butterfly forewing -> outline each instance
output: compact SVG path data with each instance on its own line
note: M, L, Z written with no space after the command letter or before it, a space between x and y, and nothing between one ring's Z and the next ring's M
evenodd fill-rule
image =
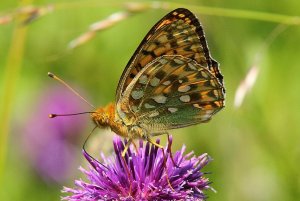
M188 10L183 8L179 8L169 13L156 24L149 32L143 40L128 63L121 77L118 85L116 97L117 101L122 97L122 93L126 90L127 87L139 72L149 63L158 57L164 55L181 55L195 60L200 66L215 70L212 73L217 77L222 85L222 76L218 70L218 64L211 58L204 35L203 30L196 16ZM212 64L214 61L216 64L217 68L214 68Z
M124 122L139 125L152 132L158 132L170 129L177 128L208 121L212 116L224 106L224 100L223 87L215 76L206 68L201 66L193 60L179 55L176 56L164 55L151 62L140 71L128 86L124 93L124 95L117 104L118 111L124 115L120 115Z
M204 35L202 27L195 15L188 10L183 8L179 8L171 12L161 19L149 32L143 40L128 63L120 79L117 90L116 101L117 114L126 125L137 125L146 129L150 133L155 133L208 121L216 113L224 107L225 91L223 84L223 77L219 70L219 64L211 58Z

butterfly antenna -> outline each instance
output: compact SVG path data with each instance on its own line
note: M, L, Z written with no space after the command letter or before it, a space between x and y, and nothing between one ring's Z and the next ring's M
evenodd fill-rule
M89 105L93 108L96 109L96 107L90 103L84 98L76 91L71 87L64 81L52 73L50 72L48 72L48 75L49 77L54 79L58 81L70 90L77 96L80 98ZM69 115L59 115L62 116L71 116ZM52 116L51 118L53 118Z
M61 116L71 116L85 114L89 114L94 113L96 112L79 112L81 113L77 113L63 114L49 114L48 116L49 118L53 118Z

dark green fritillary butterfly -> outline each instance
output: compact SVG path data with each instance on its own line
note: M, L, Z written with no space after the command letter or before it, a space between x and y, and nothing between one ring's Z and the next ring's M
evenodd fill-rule
M141 43L128 63L120 79L116 93L116 104L110 104L104 108L97 109L92 115L93 121L100 127L109 127L117 134L129 139L128 145L136 138L141 138L150 142L156 144L150 137L166 133L168 130L192 125L209 121L211 117L224 107L225 97L225 89L223 85L223 77L220 72L218 64L210 55L202 27L196 16L188 10L183 8L178 8L165 16L150 30ZM125 148L123 156L127 152Z

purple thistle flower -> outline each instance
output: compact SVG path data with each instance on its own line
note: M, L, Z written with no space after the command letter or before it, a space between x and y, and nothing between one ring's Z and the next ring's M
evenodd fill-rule
M91 165L90 170L80 169L87 177L89 181L88 183L81 180L75 180L76 188L70 188L64 187L62 192L67 193L71 193L71 195L62 198L62 200L76 201L77 200L98 200L102 201L119 200L124 200L128 201L135 200L176 200L203 201L206 197L202 190L213 189L209 186L210 182L204 177L204 173L200 171L210 160L208 154L203 154L197 157L192 152L188 154L184 155L185 145L173 155L174 161L179 166L175 167L165 148L165 155L162 150L153 145L151 145L147 142L145 147L141 139L137 154L133 147L129 148L124 159L122 158L121 154L124 149L124 144L118 136L113 140L115 157L107 158L102 154L103 164L91 157L87 152L83 151L85 157ZM166 165L164 165L164 155L167 157L166 161ZM171 187L168 183L167 177L171 184ZM172 139L169 139L169 143L172 143ZM168 177L166 175L167 171Z

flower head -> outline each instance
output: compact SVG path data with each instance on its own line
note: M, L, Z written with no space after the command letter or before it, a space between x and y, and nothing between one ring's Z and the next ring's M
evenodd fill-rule
M80 169L87 176L89 183L79 180L75 181L76 188L70 188L64 187L63 192L72 194L61 199L73 201L78 200L140 200L180 200L201 201L206 199L203 190L210 188L208 179L204 177L204 173L200 171L210 160L208 154L203 154L197 157L192 152L184 156L185 147L178 151L173 155L176 166L168 156L167 151L160 149L155 146L148 143L144 144L142 140L140 142L137 154L131 146L123 159L121 154L124 149L124 144L119 137L115 137L113 144L114 144L115 157L107 158L102 155L103 160L103 164L97 161L84 151L83 154L91 165L90 170ZM169 143L173 142L171 138Z

